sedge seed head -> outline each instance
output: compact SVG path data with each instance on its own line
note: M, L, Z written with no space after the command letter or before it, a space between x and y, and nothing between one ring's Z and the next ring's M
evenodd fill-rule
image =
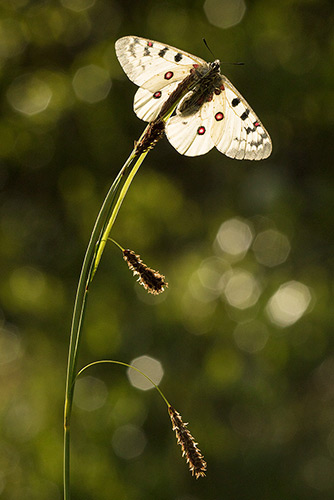
M132 250L125 249L127 250L123 250L123 258L127 263L129 268L133 271L133 275L138 276L138 281L148 292L152 294L157 295L163 292L166 286L168 288L168 284L165 280L165 276L154 270L150 268L145 264L141 261L140 255L135 254Z
M190 470L192 474L197 479L200 477L204 477L207 469L207 464L193 437L187 427L187 423L184 423L180 414L172 406L168 406L168 410L177 439L177 443L181 446L182 452L182 456L185 456Z

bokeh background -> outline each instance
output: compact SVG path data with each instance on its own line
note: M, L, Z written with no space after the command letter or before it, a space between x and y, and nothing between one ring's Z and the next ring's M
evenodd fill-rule
M109 244L89 294L79 365L105 358L137 363L156 380L189 425L209 465L206 479L192 479L172 432L165 405L155 390L144 390L136 377L129 378L125 368L108 365L91 368L78 383L72 423L72 499L183 500L260 499L266 500L333 499L334 490L333 236L334 232L333 147L334 21L332 1L318 0L193 0L163 1L97 0L5 0L0 7L0 62L1 86L0 147L0 238L1 266L0 359L1 393L0 468L0 497L6 499L62 499L62 414L69 331L77 281L92 226L106 192L145 126L131 111L135 86L126 78L114 54L114 43L119 37L132 34L159 40L211 60L201 38L205 36L216 58L230 62L245 61L245 66L223 65L223 70L254 108L271 134L274 154L267 160L259 163L231 160L214 150L199 158L181 157L164 138L148 156L133 183L116 222L112 237L141 255L144 261L167 276L169 290L159 297L151 297L135 282L116 246Z

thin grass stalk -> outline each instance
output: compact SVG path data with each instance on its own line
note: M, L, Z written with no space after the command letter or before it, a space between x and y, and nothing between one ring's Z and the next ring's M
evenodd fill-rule
M115 360L111 360L107 359L109 360L100 360L90 363L82 368L78 373L76 377L77 378L87 369L93 366L100 364L114 364L127 367L128 368L132 369L144 376L154 387L158 392L167 405L167 408L171 406L167 399L157 384L146 374L141 370L134 366L127 363Z
M84 259L78 284L72 320L66 380L64 417L64 453L63 458L64 500L70 500L70 422L74 390L78 352L87 297L88 289L100 262L105 245L127 191L135 175L150 149L156 144L155 140L138 156L137 144L114 181L105 199L95 223ZM173 112L177 105L186 94L199 83L195 74L190 74L169 97L162 107L156 122L165 123ZM139 140L138 145L149 130L152 123L149 123ZM132 169L130 167L136 158L138 158Z
M131 171L129 175L126 179L121 189L117 200L108 221L104 231L97 251L96 256L94 263L93 274L94 275L97 269L99 264L106 244L110 233L120 208L132 181L138 170L145 158L149 151L145 151L147 152L142 153Z
M96 260L97 252L99 252L99 262L105 245L100 249L99 245L103 238L106 225L110 231L117 215L121 204L133 178L146 156L147 152L140 155L131 171L130 166L136 158L135 148L117 176L106 197L98 216L87 248L82 267L78 284L73 314L71 331L66 383L64 419L64 468L63 472L64 482L64 500L70 500L70 420L73 400L74 386L77 362L77 358L86 303L89 285L97 269ZM121 189L126 185L125 192Z

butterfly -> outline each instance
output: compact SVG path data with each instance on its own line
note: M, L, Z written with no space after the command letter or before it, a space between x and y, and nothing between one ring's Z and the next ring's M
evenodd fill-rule
M190 75L192 75L195 82L178 103L174 112L166 121L165 132L169 141L178 152L187 156L195 156L205 154L215 146L219 151L232 158L239 159L259 160L267 158L271 154L272 148L271 140L268 133L250 106L227 78L220 73L220 60L209 63L196 56L166 44L135 36L126 36L117 40L115 47L117 57L123 69L131 81L139 86L134 98L134 111L139 118L147 122L152 122L157 118L164 104Z

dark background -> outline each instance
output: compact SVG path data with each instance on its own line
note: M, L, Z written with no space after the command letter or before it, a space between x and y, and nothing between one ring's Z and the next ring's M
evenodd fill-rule
M247 1L204 1L10 0L1 3L0 34L1 112L0 125L0 250L1 254L0 367L1 384L0 497L7 499L62 499L62 414L70 321L80 267L93 224L105 194L145 126L131 110L136 87L125 76L115 56L114 43L120 36L139 35L173 45L208 60L213 59L201 41L204 36L217 59L246 62L244 66L223 65L222 69L257 112L273 139L273 153L269 159L260 163L232 160L214 150L198 158L181 157L164 138L146 159L128 193L112 234L121 244L139 253L147 264L165 274L170 288L160 297L150 297L133 279L114 244L108 245L90 292L78 366L99 359L115 359L127 362L144 355L159 361L165 373L160 386L188 424L208 462L207 478L196 480L191 476L177 446L165 406L156 391L141 391L130 384L124 368L115 366L93 367L79 383L72 421L72 499L266 500L333 499L334 491L333 233L334 229L333 167L333 2L317 0Z

